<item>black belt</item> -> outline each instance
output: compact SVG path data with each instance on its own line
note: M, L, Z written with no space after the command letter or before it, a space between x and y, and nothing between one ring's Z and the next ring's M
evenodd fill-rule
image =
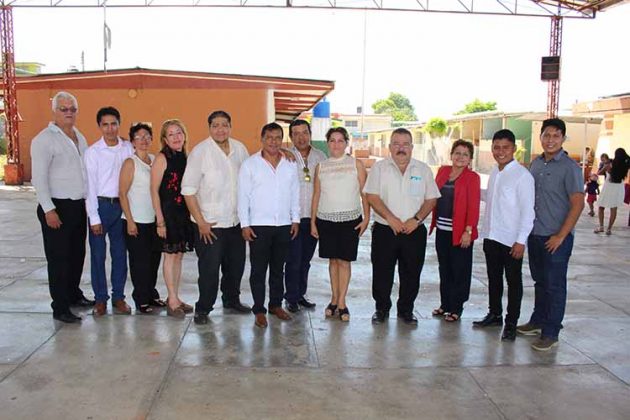
M109 204L119 203L119 197L107 197L99 196L96 198L100 201L105 201L111 203Z

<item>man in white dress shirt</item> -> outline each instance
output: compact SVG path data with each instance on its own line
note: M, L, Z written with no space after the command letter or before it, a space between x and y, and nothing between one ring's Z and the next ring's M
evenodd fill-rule
M219 284L219 270L223 275L220 280L224 308L230 308L242 313L249 313L252 309L240 302L240 286L245 264L246 253L237 211L237 188L238 176L241 165L249 156L246 148L241 142L230 137L231 131L231 117L227 112L219 110L211 113L208 118L210 136L195 147L188 157L186 168L182 182L182 192L193 221L196 225L195 249L198 257L198 276L199 298L196 304L194 320L195 324L206 324L208 320L208 313L212 311L217 296Z
M505 272L508 288L508 302L504 328L501 339L507 341L515 341L517 321L519 317L523 291L522 278L522 264L526 241L532 229L535 215L534 208L535 191L534 180L530 172L513 158L516 150L515 135L509 129L503 129L496 132L493 137L491 149L497 165L491 172L485 199L486 204L482 230L480 236L484 240L483 245L487 268L489 295L489 312L483 320L472 322L475 327L499 326L503 324L502 312L503 274Z
M291 312L298 312L301 306L312 309L316 304L308 300L306 296L310 263L317 245L317 239L310 234L311 210L311 205L313 193L313 181L315 170L318 164L327 158L325 154L311 145L311 128L309 123L304 120L298 119L291 122L289 129L289 136L294 146L289 149L295 155L298 179L300 184L300 227L298 235L291 243L285 270L285 299L287 303L287 309Z
M57 92L52 101L53 121L34 138L31 144L32 184L36 191L38 204L37 215L41 225L48 272L49 287L52 300L53 318L66 323L78 322L82 319L71 312L70 306L92 306L95 302L86 299L79 286L84 265L87 222L85 203L85 178L83 156L88 146L84 137L75 126L78 104L74 96L66 92Z
M105 268L106 252L106 235L109 239L111 266L112 307L116 313L131 314L131 309L125 301L124 289L127 276L127 266L126 249L121 215L122 211L119 200L119 176L123 162L135 153L130 141L125 141L118 137L120 122L120 112L112 107L103 107L97 113L97 122L103 136L89 147L85 155L85 164L87 176L87 196L86 205L90 228L89 238L91 259L91 277L96 302L93 313L96 317L106 314L106 303L109 298Z
M284 320L291 319L290 315L282 309L283 289L283 269L289 249L290 241L298 235L300 218L299 197L299 185L296 164L287 160L281 152L283 133L282 127L276 123L269 123L263 127L261 134L262 140L262 150L248 158L241 166L238 184L238 213L241 225L243 238L250 244L250 284L254 301L252 311L255 315L255 325L262 328L267 326L265 302L266 274L269 268L269 312Z

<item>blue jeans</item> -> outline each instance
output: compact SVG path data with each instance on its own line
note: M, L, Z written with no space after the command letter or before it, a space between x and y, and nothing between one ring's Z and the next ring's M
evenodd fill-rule
M534 310L530 319L529 323L542 328L541 337L557 339L561 328L566 306L567 288L567 269L573 246L574 238L573 234L569 234L558 249L552 254L545 249L545 243L549 238L549 236L530 235L528 239L528 250L530 271L535 284L535 301Z
M124 291L127 275L127 261L125 241L121 216L122 211L119 203L98 199L98 209L103 231L102 235L94 235L90 229L89 238L91 261L91 280L96 302L105 302L109 299L105 267L106 255L106 235L109 239L110 245L112 298L115 302L125 298Z
M311 265L310 263L315 251L317 244L317 239L310 235L310 218L301 218L298 236L291 241L289 252L285 268L285 288L286 292L284 297L288 303L296 303L303 298L306 293L308 282L308 275Z

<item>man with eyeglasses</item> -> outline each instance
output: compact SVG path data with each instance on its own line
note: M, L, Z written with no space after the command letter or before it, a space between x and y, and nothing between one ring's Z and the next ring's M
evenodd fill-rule
M299 311L301 306L305 308L314 308L316 304L308 300L306 296L310 263L317 245L317 239L310 234L311 210L311 204L313 193L313 180L315 169L319 163L327 159L325 153L311 146L311 126L306 120L296 119L289 125L289 136L293 144L290 150L296 158L296 165L300 189L300 226L298 236L291 242L285 270L285 298L288 310L295 313Z
M104 315L107 311L106 303L109 298L107 284L105 265L106 257L106 236L108 236L111 259L111 272L112 306L115 314L131 314L131 309L125 301L124 289L127 276L127 258L122 219L122 210L119 199L119 176L123 162L135 153L131 142L121 139L118 135L120 124L120 112L114 107L103 107L97 113L96 120L102 135L85 153L85 165L87 176L87 197L86 204L90 227L89 238L91 258L91 277L96 302L92 313L98 317Z
M74 96L66 92L58 92L52 100L53 121L33 139L31 144L32 184L35 188L38 202L37 215L41 225L48 272L49 288L52 300L53 318L66 323L77 323L82 319L70 310L70 306L88 307L94 305L94 301L87 299L79 287L85 258L85 241L87 226L85 202L86 191L83 158L88 146L84 137L75 126L78 104Z
M212 311L217 295L220 281L224 309L232 309L240 313L250 313L252 308L240 302L240 287L245 264L246 252L237 210L237 184L239 171L242 164L249 156L246 147L239 141L231 137L231 116L225 111L219 110L211 113L208 117L209 137L196 145L188 157L186 168L182 182L182 194L196 226L195 248L198 259L198 276L199 298L195 306L194 323L199 324L208 324L208 314ZM219 275L220 269L222 274L221 279Z
M395 266L398 264L400 286L397 307L397 317L407 324L416 325L418 321L413 313L415 300L419 290L420 276L425 258L427 231L423 221L432 211L440 194L430 168L425 163L412 158L413 143L411 134L407 129L397 128L391 135L389 149L391 156L376 163L370 170L364 189L369 203L376 213L372 231L371 258L373 270L372 294L376 304L376 310L372 317L372 323L377 324L385 322L389 317L389 312L392 305L390 297L393 284Z

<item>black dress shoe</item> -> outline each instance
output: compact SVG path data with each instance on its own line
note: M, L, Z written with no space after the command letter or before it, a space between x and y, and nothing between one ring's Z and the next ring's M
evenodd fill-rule
M53 314L53 318L56 320L66 323L76 323L81 322L82 318L77 316L70 312L66 312L68 313L57 314Z
M85 297L86 296L81 296L79 299L72 303L72 306L83 307L91 307L95 305L95 300L90 300Z
M223 308L226 309L232 309L242 313L250 313L251 311L251 307L243 304L239 301L241 300L237 300L232 302L227 302L223 304Z
M289 312L296 313L300 311L300 308L298 304L296 303L287 303L286 307Z
M207 324L209 320L208 315L209 314L199 312L195 312L194 317L193 319L195 324L199 325L203 325Z
M503 330L501 338L502 341L515 341L516 335L516 325L510 324L506 324Z
M400 313L396 316L400 319L405 323L411 325L417 325L418 321L416 317L410 312L406 313Z
M389 312L387 311L376 310L373 315L371 319L373 324L377 324L384 323L389 317Z
M503 324L503 320L501 316L490 313L488 313L482 320L478 321L473 321L473 326L483 328L483 327L496 326L500 326Z
M316 307L316 303L309 301L304 297L298 301L298 304L306 308L310 308L309 309Z

